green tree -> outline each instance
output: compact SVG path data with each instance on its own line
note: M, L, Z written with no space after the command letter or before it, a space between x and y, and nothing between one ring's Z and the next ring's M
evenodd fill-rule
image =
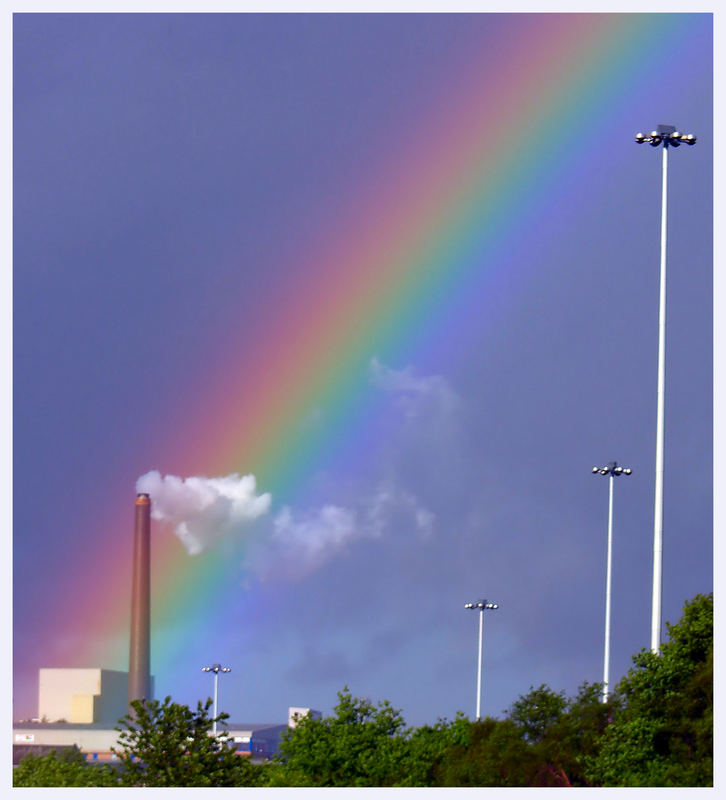
M685 605L681 620L675 625L667 624L669 640L662 645L660 655L644 650L633 656L633 666L616 688L623 705L600 740L598 753L585 760L587 777L595 784L607 786L710 786L713 782L713 596L698 595Z
M471 736L471 722L460 711L452 722L442 718L432 726L428 725L406 731L402 758L399 764L399 772L394 785L404 787L424 787L441 785L443 765L447 762L453 747L468 747Z
M256 785L260 778L260 768L249 763L246 757L237 756L225 732L215 737L210 735L214 721L222 722L229 717L223 713L214 719L208 714L213 701L209 698L203 706L200 701L195 712L186 706L174 703L168 695L162 703L157 700L132 702L132 713L120 719L119 749L111 748L121 762L121 786L222 787Z
M521 729L512 720L499 720L489 717L481 721L470 722L467 741L453 745L437 763L435 771L436 785L447 787L522 787L532 785L538 769L537 755L525 739Z
M567 701L563 692L556 693L545 684L541 684L537 689L530 687L530 691L525 695L521 696L513 703L508 712L508 718L521 729L525 738L528 742L535 743L541 742L563 714L567 705Z
M464 746L453 747L441 762L437 771L438 784L446 786L488 786L511 787L582 785L578 757L579 747L590 745L599 733L605 711L592 707L599 704L599 686L584 685L575 700L568 700L563 692L556 692L544 684L519 697L508 710L504 721L490 718L471 724L469 740Z
M519 787L550 786L588 786L581 761L583 755L596 752L600 736L609 723L614 703L603 704L600 699L602 685L584 683L574 699L567 699L563 692L555 692L544 684L519 697L511 706L504 720L487 719L477 723L471 723L469 739L464 745L451 748L445 758L441 759L436 770L436 784L444 786L515 786Z
M281 769L270 771L270 783L277 785L371 787L395 785L405 758L406 740L403 734L405 723L399 712L386 701L375 706L366 700L353 697L347 686L338 695L338 703L334 710L334 716L320 719L302 718L294 728L284 732L276 762Z
M619 701L611 697L607 703L602 702L602 684L585 682L574 698L565 699L563 694L556 694L545 687L535 690L534 697L539 708L534 711L537 722L542 723L547 714L546 709L550 711L549 718L541 725L537 725L537 733L528 737L539 766L530 786L590 786L585 774L584 759L598 752L600 739L611 720ZM521 716L523 698L520 698L518 708Z
M621 705L618 696L610 696L607 703L602 702L603 684L586 682L580 686L576 697L569 699L564 713L553 727L542 744L542 754L546 762L553 766L555 772L563 778L564 785L579 786L587 786L591 785L586 775L586 759L595 755L599 751L601 737L610 724L614 714Z
M78 748L64 748L60 751L52 750L46 755L29 755L22 759L13 772L13 785L17 787L103 787L118 786L119 776L116 770L106 765L88 765Z

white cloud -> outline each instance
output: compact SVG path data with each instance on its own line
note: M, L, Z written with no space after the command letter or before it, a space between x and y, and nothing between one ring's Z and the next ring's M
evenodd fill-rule
M253 475L241 476L235 473L227 476L210 478L197 476L183 478L173 475L162 475L154 469L137 479L137 492L147 492L151 496L153 518L170 524L190 555L196 555L224 536L236 533L269 511L271 500L270 494L256 494L256 480Z
M282 577L289 580L301 579L349 549L353 542L364 539L384 539L413 532L424 537L432 534L435 517L430 511L422 506L414 495L389 485L362 496L348 507L330 504L301 512L284 506L275 517L267 531L259 530L247 553L245 567L257 573L263 580L273 577Z
M370 380L376 386L396 397L399 405L407 419L411 420L432 412L448 416L456 412L460 405L459 397L444 377L439 375L416 376L410 365L401 370L392 369L381 363L377 358L372 357L369 368Z
M414 517L419 531L425 535L432 535L435 519L435 515L431 512L424 508L420 507L416 508Z
M380 537L386 534L395 523L399 519L412 521L418 533L427 536L433 533L435 515L419 503L418 499L413 493L400 489L389 482L387 485L381 485L367 503L367 510L366 517L370 535Z
M355 515L347 509L331 505L327 505L296 520L288 507L283 508L274 520L272 539L275 543L283 546L285 550L292 552L306 563L317 562L328 553L339 549L350 539L356 535L356 526Z
M271 511L271 494L258 494L254 475L217 477L161 475L158 471L150 471L137 480L137 490L151 494L153 518L170 524L190 555L199 554L224 537L248 530L245 568L262 576L281 575L291 578L307 575L344 551L356 540L406 536L429 536L433 534L436 520L434 513L422 504L402 476L411 473L404 463L411 458L419 470L429 464L438 471L445 452L455 447L455 432L458 425L460 400L446 379L439 375L420 376L410 367L395 371L374 358L370 362L370 381L393 398L405 420L400 436L395 435L387 441L391 448L384 467L386 478L375 478L342 503L333 502L305 510L283 507L266 526L249 531L251 523ZM433 449L437 460L419 457L421 447ZM311 423L316 419L317 411L311 415Z
M259 574L264 579L278 574L291 579L303 577L318 568L328 560L345 548L348 542L362 534L354 511L334 505L325 505L320 508L303 512L296 512L287 506L282 508L275 517L269 530L258 534L247 555L246 566Z

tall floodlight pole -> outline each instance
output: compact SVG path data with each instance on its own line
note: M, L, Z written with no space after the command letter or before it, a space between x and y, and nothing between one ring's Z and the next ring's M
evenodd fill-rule
M201 671L214 673L214 686L213 709L213 715L214 719L213 724L213 729L212 733L216 738L217 730L217 711L218 689L218 676L220 672L225 673L229 673L232 668L223 667L218 663L213 665L210 667L203 667Z
M498 609L498 605L484 600L480 600L475 603L469 603L465 604L465 608L470 610L479 609L478 657L477 682L476 720L480 721L481 703L481 687L482 665L482 643L483 621L483 614L485 610L494 610Z
M663 146L662 153L661 227L660 250L659 334L658 339L657 412L654 519L652 614L651 625L651 651L658 654L660 648L662 587L663 482L664 470L664 409L665 373L666 294L667 206L667 186L668 150L670 146L677 147L682 143L693 145L697 142L694 134L682 134L672 125L658 125L656 129L649 134L637 133L635 139L639 143L648 143L654 147Z
M609 475L608 531L607 546L606 591L605 616L604 660L603 673L603 692L602 696L603 702L607 702L609 693L610 634L611 612L611 586L612 566L613 492L614 478L623 474L630 475L632 470L618 465L617 462L611 462L605 467L593 467L592 473L605 476Z

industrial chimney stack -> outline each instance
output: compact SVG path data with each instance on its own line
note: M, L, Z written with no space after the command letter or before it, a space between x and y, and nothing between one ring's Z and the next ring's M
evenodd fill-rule
M133 559L129 669L128 696L129 704L134 700L151 699L150 654L150 527L151 505L150 496L145 493L138 493L135 502L135 525Z

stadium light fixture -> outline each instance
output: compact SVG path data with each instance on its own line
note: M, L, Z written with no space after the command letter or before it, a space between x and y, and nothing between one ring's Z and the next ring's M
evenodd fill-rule
M213 715L214 719L213 724L213 736L217 736L217 714L218 692L218 679L219 673L227 673L231 672L231 668L227 667L222 667L220 664L216 663L211 666L202 668L202 671L207 672L212 672L214 675L214 686L213 709Z
M611 462L605 467L593 467L592 473L609 477L608 531L607 544L606 591L605 616L604 660L603 673L603 691L602 696L603 702L607 702L609 694L610 633L611 611L611 582L612 570L613 494L614 478L624 475L630 475L633 470L618 465L617 462Z
M481 685L482 663L482 642L483 620L483 614L485 610L496 610L499 608L498 604L490 602L486 600L480 600L475 603L469 603L465 604L465 608L471 610L479 610L478 654L477 687L476 714L476 720L480 721L481 703Z
M663 512L664 438L665 349L666 317L667 184L668 154L669 147L677 147L681 144L694 145L697 140L695 135L681 133L672 125L660 125L649 134L637 133L634 140L639 144L648 143L654 148L662 145L661 227L660 250L659 328L658 345L657 396L656 445L653 558L653 578L651 632L651 650L655 653L660 652L662 588Z

